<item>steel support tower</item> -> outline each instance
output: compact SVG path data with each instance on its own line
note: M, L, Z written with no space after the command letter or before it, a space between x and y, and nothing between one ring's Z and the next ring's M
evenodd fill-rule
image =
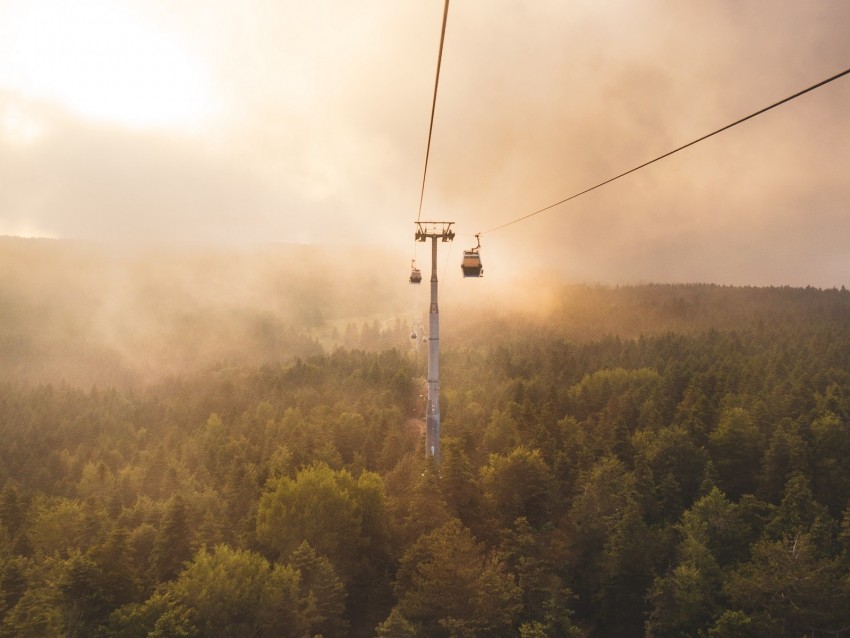
M432 457L437 465L440 461L440 417L439 394L439 318L437 264L437 241L451 242L456 234L450 229L454 222L416 222L415 240L423 242L431 239L431 292L429 314L428 353L428 392L426 408L426 430L425 451L426 457Z

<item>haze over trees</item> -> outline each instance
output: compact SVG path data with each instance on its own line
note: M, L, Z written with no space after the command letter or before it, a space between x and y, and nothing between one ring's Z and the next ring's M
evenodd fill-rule
M357 299L316 274L274 261L280 288L246 283L243 297L234 302L238 281L188 297L194 279L175 266L158 279L150 272L103 271L100 256L4 240L3 263L28 265L0 276L2 372L0 387L0 636L434 636L577 636L850 636L850 292L843 290L656 285L616 288L574 286L554 288L543 306L521 310L469 309L446 318L441 362L443 459L439 469L425 461L420 424L424 359L412 348L402 300L384 299L386 319L376 319L365 309L385 293L373 287ZM107 305L119 287L134 301L129 308ZM76 271L54 268L71 254L80 262ZM256 291L275 289L283 296L261 303ZM107 273L124 272L105 293ZM212 259L208 267L224 276L229 271ZM159 344L142 364L132 359Z

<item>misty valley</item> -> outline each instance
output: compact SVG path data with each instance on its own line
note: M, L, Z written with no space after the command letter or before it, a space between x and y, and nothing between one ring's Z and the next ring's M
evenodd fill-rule
M442 458L437 466L424 451L427 283L416 293L407 282L406 257L386 251L314 246L126 245L0 237L0 637L426 637L785 637L850 635L850 290L652 284L617 287L534 280L502 282L497 296L460 282L459 263L441 270L441 357Z

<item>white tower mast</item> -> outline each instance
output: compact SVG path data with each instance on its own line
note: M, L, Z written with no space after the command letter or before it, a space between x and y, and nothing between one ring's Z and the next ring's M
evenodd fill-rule
M428 394L426 408L426 432L425 451L426 457L432 457L436 463L440 463L440 417L439 394L439 319L437 265L437 240L444 242L452 241L455 235L451 228L453 222L416 222L417 229L415 235L415 240L423 242L430 238L432 243L431 286L431 299L429 312L428 355Z

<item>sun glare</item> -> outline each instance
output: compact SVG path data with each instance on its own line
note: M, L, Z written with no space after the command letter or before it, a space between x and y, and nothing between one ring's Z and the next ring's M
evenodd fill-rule
M122 3L93 0L69 2L45 0L30 0L21 4L13 17L14 26L7 24L6 43L0 45L6 52L0 61L0 85L32 98L52 100L86 117L113 122L133 127L162 127L195 128L211 115L214 105L205 69L175 34L158 28Z
M16 104L8 104L0 107L0 132L5 140L19 146L26 146L39 140L45 134L45 125L25 109Z
M24 222L5 222L0 219L0 237L16 237L33 239L37 238L42 239L56 239L58 236L37 227L32 224Z

